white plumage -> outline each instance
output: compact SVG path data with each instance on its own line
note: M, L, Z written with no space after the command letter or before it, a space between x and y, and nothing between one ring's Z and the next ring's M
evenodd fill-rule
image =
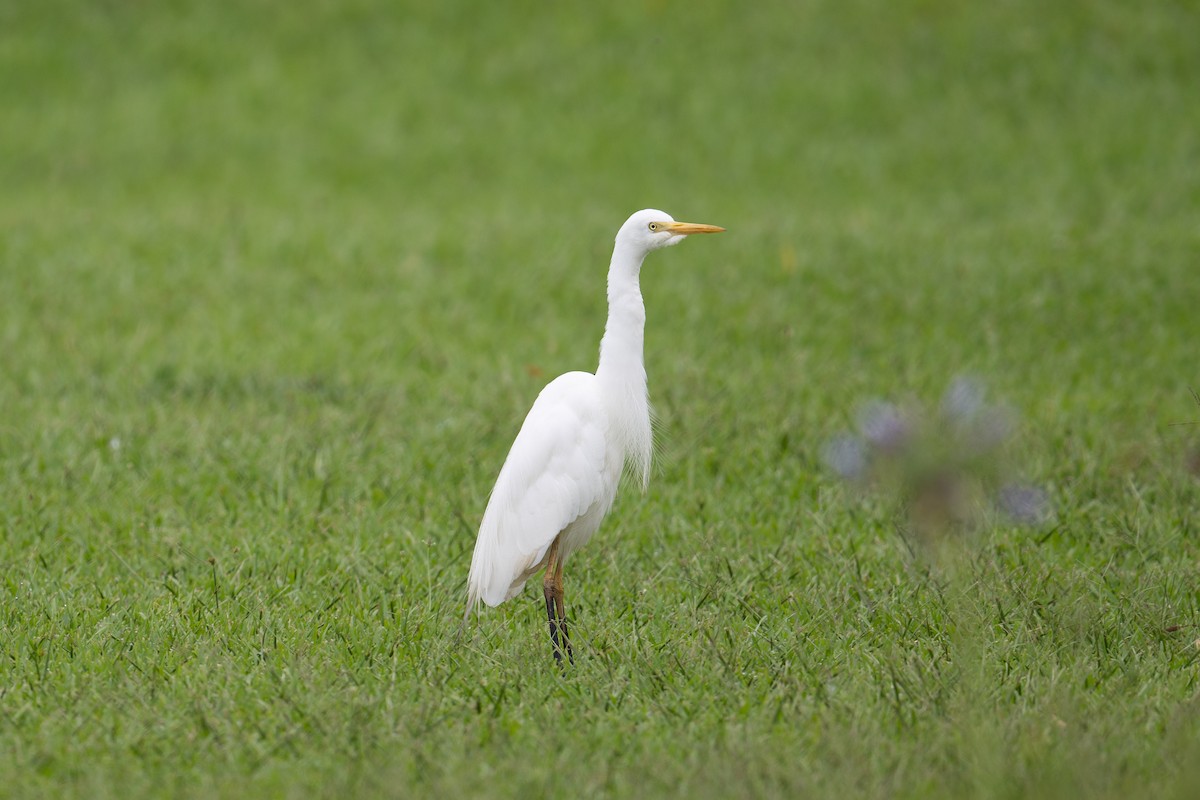
M469 605L481 600L493 607L521 591L527 579L542 568L550 545L561 532L570 531L563 544L563 557L578 548L593 534L615 498L624 454L608 444L610 424L596 386L596 375L574 371L558 378L544 388L525 420L497 480L482 521L471 568Z
M596 373L570 372L555 379L543 389L523 423L497 479L481 523L468 579L467 616L480 600L492 607L518 594L531 576L546 568L544 587L555 655L561 662L557 630L561 630L567 648L561 577L563 563L595 533L614 500L624 466L628 464L646 487L651 455L651 425L643 351L645 312L639 285L640 268L647 252L677 243L690 234L722 231L716 226L677 222L665 212L649 209L634 213L618 231L608 275L608 316Z

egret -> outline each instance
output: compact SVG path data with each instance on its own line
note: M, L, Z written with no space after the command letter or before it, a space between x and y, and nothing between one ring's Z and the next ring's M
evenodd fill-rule
M543 389L525 419L501 469L481 521L468 578L467 619L480 600L492 608L520 593L531 576L544 569L543 590L555 661L562 666L564 650L573 664L565 614L563 572L566 560L593 536L613 503L624 468L628 466L646 490L652 449L650 409L643 355L645 312L639 281L641 267L648 252L677 244L689 235L723 232L719 226L676 221L665 212L648 208L632 214L617 232L607 278L608 315L595 374L577 371L559 376Z

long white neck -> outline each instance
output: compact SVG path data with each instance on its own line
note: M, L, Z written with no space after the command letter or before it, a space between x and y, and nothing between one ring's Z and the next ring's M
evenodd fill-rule
M644 488L648 480L652 445L647 380L643 357L645 310L639 283L639 272L646 252L618 246L614 250L608 277L608 316L604 335L601 342L599 362L596 375L609 405L610 423L622 444L626 461L638 473Z

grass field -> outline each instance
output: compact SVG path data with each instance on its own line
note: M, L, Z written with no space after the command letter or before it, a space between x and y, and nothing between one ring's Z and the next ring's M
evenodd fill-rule
M1200 794L1200 482L1186 465L1200 438L1200 321L1200 12L1192 2L832 2L547 4L83 2L0 3L0 797L196 796L1194 797ZM566 572L577 666L560 675L551 661L539 591L532 591L460 628L470 550L490 485L537 390L560 371L593 368L604 319L604 275L613 233L631 211L649 205L730 230L651 257L641 278L648 311L646 360L661 441L648 494L626 487L600 534ZM909 551L892 500L851 492L822 464L821 450L871 396L929 405L959 375L976 375L1021 415L1012 457L1022 478L1048 489L1056 518L1032 529L994 523L942 562Z

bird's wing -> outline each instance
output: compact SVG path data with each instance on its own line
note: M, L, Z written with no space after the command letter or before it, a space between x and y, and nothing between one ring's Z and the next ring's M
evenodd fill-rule
M469 577L468 614L480 598L490 606L498 605L522 586L529 573L540 564L554 538L606 495L607 420L593 384L595 377L587 373L569 373L554 380L542 391L523 423L499 475L481 523Z

